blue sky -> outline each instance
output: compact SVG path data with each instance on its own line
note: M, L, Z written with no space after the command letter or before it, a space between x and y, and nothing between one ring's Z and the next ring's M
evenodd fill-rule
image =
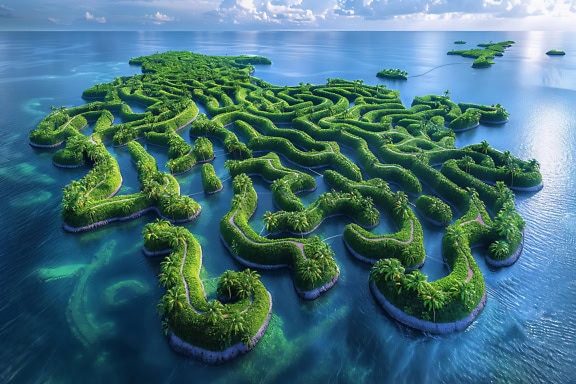
M300 29L362 30L573 30L576 19L576 0L213 0L0 0L0 30L171 30L275 30Z

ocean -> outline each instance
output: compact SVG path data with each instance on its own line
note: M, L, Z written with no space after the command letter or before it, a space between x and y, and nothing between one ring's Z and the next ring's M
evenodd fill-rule
M576 35L564 32L281 32L0 32L0 187L2 243L0 256L0 383L181 383L185 382L284 383L302 382L359 383L389 382L400 383L502 383L575 382L576 342L576 193ZM303 301L295 293L289 271L261 272L262 280L274 299L273 316L269 329L253 351L227 364L210 367L174 353L163 335L155 305L163 293L157 282L158 262L142 255L142 226L156 218L152 215L75 235L62 230L61 205L62 187L84 175L89 168L62 169L52 166L52 150L30 148L28 134L50 111L50 107L83 105L82 91L98 83L138 73L141 68L127 64L130 58L170 50L184 50L213 55L257 54L272 59L271 66L257 66L254 75L276 85L318 84L337 77L400 90L402 102L408 107L415 96L450 93L452 101L503 105L511 114L507 125L485 126L457 134L457 147L487 140L493 146L526 160L536 158L541 165L544 187L540 192L516 193L516 206L527 224L524 250L518 262L509 268L489 270L481 250L473 250L486 282L488 299L485 309L467 331L444 336L425 335L396 324L377 306L368 289L369 266L350 257L340 236L348 219L329 218L316 232L333 247L342 276L334 288L314 301ZM221 194L206 197L202 192L199 168L177 178L185 194L192 195L204 208L198 220L185 225L203 245L204 262L201 276L209 293L215 290L217 277L226 269L243 270L243 266L233 260L218 239L218 222L230 206L230 179ZM467 41L466 48L482 42L512 40L516 42L490 69L471 69L472 59L446 55L457 39ZM425 226L427 261L422 271L434 280L448 274L440 255L441 230ZM121 193L132 193L140 186L126 148L109 148L120 164L124 181ZM252 225L257 231L263 227L262 213L275 207L263 181L254 180L260 201ZM383 68L399 68L410 72L408 81L380 80L375 74ZM217 175L226 180L224 148L215 142ZM164 149L150 148L162 169L167 157ZM302 198L308 203L328 188L318 179L319 190ZM549 57L544 53L552 48L566 50L566 57ZM375 231L385 231L386 222Z

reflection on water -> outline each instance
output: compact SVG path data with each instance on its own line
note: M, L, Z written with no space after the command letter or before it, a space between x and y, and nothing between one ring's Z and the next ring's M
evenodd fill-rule
M313 381L324 382L570 382L576 346L575 260L572 255L576 243L574 186L576 182L575 138L576 60L573 55L552 59L541 53L553 47L576 53L575 36L566 34L440 32L428 33L338 33L334 32L190 33L1 33L0 102L0 197L4 203L0 219L5 241L0 250L0 286L4 297L0 304L0 382L176 382L191 381L265 383ZM315 302L302 302L295 293L289 271L262 271L261 275L274 300L274 315L269 329L254 351L224 366L209 367L173 354L162 334L155 304L163 292L157 286L158 261L145 258L141 253L141 229L154 218L153 214L78 235L61 231L60 200L62 187L86 173L88 169L55 169L51 164L52 151L40 151L27 146L28 131L55 105L81 105L81 92L94 84L138 72L127 64L129 58L171 49L186 49L209 54L264 54L274 60L271 67L258 67L256 75L273 84L324 83L327 77L341 77L399 88L403 102L408 105L414 96L449 91L453 100L487 104L502 103L512 114L506 126L484 126L458 135L457 146L488 140L493 147L509 150L523 159L538 158L546 185L541 192L517 195L517 207L527 222L525 251L517 264L504 270L490 271L478 250L474 254L487 282L488 302L479 319L463 333L433 338L402 328L389 319L372 300L367 283L369 267L349 256L340 238L346 219L336 218L327 220L316 233L332 246L342 273L338 285ZM219 220L229 207L232 181L226 179L222 193L208 197L201 193L199 168L178 177L183 193L192 195L204 208L199 220L183 225L198 236L204 255L202 276L209 291L212 280L227 269L244 269L231 258L218 239ZM444 55L460 38L471 44L488 41L516 40L516 44L488 71L472 70L462 59ZM427 261L423 271L433 279L446 275L438 249L442 232L424 225ZM121 193L130 193L140 187L136 173L124 148L110 150L119 162L125 183ZM450 64L400 84L377 79L375 73L384 68L402 68L415 75L442 64ZM251 225L259 230L263 211L275 209L265 182L255 179L260 204ZM214 165L219 178L227 179L222 144L214 143L217 156ZM150 148L161 169L168 159L164 148ZM318 178L318 191L300 197L308 203L328 187ZM389 232L391 224L383 217L377 232Z

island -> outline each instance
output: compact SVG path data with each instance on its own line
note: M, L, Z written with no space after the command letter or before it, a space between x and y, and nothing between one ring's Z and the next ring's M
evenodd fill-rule
M383 70L382 70L377 73L377 77L381 78L396 79L403 80L407 80L407 78L408 72L400 69L385 69Z
M459 55L463 57L474 58L475 60L472 66L474 68L487 68L494 64L493 59L497 56L503 56L505 49L510 47L516 42L512 41L505 41L496 43L491 42L478 44L482 49L477 48L465 50L452 50L446 53L449 55Z
M538 161L521 159L491 147L487 141L461 148L455 147L456 132L488 124L506 124L510 115L500 104L488 105L451 101L449 94L416 96L409 107L403 104L398 91L364 84L362 80L328 79L326 84L273 85L254 76L255 66L271 64L268 59L257 56L209 56L183 51L170 51L131 59L130 64L142 66L142 73L91 87L82 93L86 103L76 107L54 107L30 134L30 145L53 152L52 160L55 166L66 168L89 165L87 174L64 187L62 201L63 229L73 233L128 220L150 213L158 217L143 228L143 253L161 266L158 281L164 293L158 305L162 327L173 350L207 363L222 363L251 350L265 333L272 313L272 298L256 271L276 269L291 273L295 292L304 300L321 299L322 294L336 286L341 272L333 249L314 232L327 218L338 215L349 220L341 236L350 256L372 266L365 279L375 299L392 318L422 332L445 333L463 330L478 316L487 301L484 276L470 249L480 246L488 264L494 268L510 266L519 258L523 245L525 223L516 210L514 192L536 191L543 187ZM216 232L204 235L220 238L229 255L246 267L241 271L228 270L219 277L216 293L207 295L199 275L202 264L202 249L195 235L178 224L202 219L200 203L180 192L179 174L200 171L204 191L209 195L231 187L233 196ZM445 277L431 282L420 270L426 260L422 219L444 231L441 255L448 269ZM140 191L129 194L119 194L123 178L111 148L126 145L139 178ZM89 343L97 329L84 302L78 297L66 318L78 337ZM111 257L109 249L103 249L92 264L43 272L47 279L68 273L89 276ZM264 180L277 208L254 218L259 196L254 185L254 179ZM162 172L145 145L165 146L168 172ZM224 169L214 169L214 142L224 147L227 158ZM373 230L383 216L389 217L397 227L394 233L378 233ZM120 282L107 291L112 304L118 287L144 288L136 281ZM313 195L320 181L330 186L331 191ZM225 172L232 178L231 186L216 176ZM267 233L253 229L253 222L263 223ZM144 112L133 112L131 105L144 106ZM306 193L315 198L307 203L300 197ZM189 128L189 143L180 133Z
M547 55L552 56L562 56L566 54L565 51L561 50L558 50L554 49L546 52Z

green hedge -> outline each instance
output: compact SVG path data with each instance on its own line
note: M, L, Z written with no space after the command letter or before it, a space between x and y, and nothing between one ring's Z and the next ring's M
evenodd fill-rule
M415 205L419 212L426 218L440 225L445 226L449 224L452 220L452 211L449 205L448 205L438 198L433 196L421 195L416 201Z
M203 187L205 192L211 194L219 191L223 188L221 180L217 176L214 169L213 165L209 163L205 163L202 167L202 181Z
M166 287L165 293L157 306L165 320L164 325L181 339L195 346L213 351L221 351L240 342L252 345L252 339L267 320L272 304L268 293L260 281L257 274L249 270L241 272L227 271L219 277L218 292L231 292L232 299L208 302L205 296L200 276L202 253L200 246L192 234L180 227L173 227L164 222L146 224L143 231L145 248L151 250L160 250L171 249L170 253L161 264L161 271L159 277L160 284Z
M274 240L265 238L257 234L248 223L249 219L256 207L257 197L249 177L244 174L234 177L233 186L235 194L230 211L224 216L220 223L221 238L232 253L244 260L269 268L277 268L283 266L290 266L293 270L295 287L302 291L306 291L318 288L330 282L338 273L338 269L331 252L327 246L317 236L310 239L282 239ZM302 244L305 258L298 244ZM304 261L312 258L315 261Z

